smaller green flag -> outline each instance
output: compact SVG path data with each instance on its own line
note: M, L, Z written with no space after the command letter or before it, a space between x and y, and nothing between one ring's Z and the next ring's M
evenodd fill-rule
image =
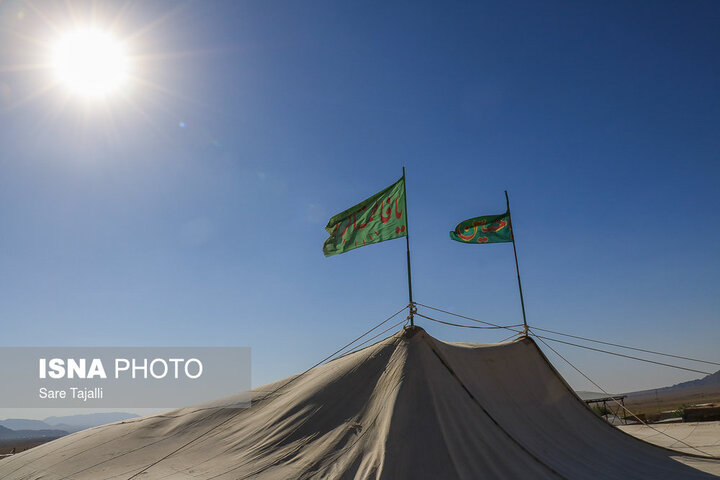
M480 244L489 243L512 242L513 237L510 220L509 210L502 214L496 215L481 216L469 219L458 224L454 231L450 231L450 238L461 243Z
M325 228L330 236L324 241L323 252L326 257L346 252L359 247L392 239L407 236L407 215L405 211L405 181L403 177L392 185L362 202L332 217Z

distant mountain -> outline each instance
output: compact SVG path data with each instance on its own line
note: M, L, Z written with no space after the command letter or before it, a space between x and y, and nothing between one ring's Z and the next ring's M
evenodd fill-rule
M0 441L15 440L42 440L58 438L67 435L68 431L50 429L36 430L14 430L0 425Z
M706 403L720 402L720 371L699 379L681 383L672 386L655 389L626 393L625 404L629 409L635 413L655 414L663 411L672 410L687 405L694 405Z
M12 419L0 420L0 426L15 431L62 431L65 433L72 433L97 426L138 417L138 415L124 412L112 412L108 413L99 413L65 416L55 416L49 417L43 420L19 419Z
M22 419L8 419L4 420L0 420L0 426L13 430L36 430L53 429L53 426L43 421L38 420Z
M107 413L99 413L64 416L54 416L46 418L43 422L53 428L59 428L74 433L74 432L97 426L138 417L138 415L124 412L111 412Z

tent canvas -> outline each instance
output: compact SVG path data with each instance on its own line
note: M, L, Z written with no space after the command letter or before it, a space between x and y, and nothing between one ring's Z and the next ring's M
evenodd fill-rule
M641 479L708 479L720 476L720 461L681 453L647 444L612 427L591 412L554 369L530 337L499 344L446 343L435 339L419 327L407 328L371 346L287 379L253 390L253 407L243 410L208 406L182 409L82 431L0 461L0 479L66 479L295 479L318 478L347 479Z

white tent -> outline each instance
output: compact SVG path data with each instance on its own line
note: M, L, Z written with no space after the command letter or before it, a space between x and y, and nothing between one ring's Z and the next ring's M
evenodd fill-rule
M66 479L302 479L311 478L354 479L708 479L720 476L720 461L680 453L647 444L612 427L591 412L562 379L529 337L501 344L443 343L417 327L405 330L374 345L311 370L307 373L256 389L252 407L244 410L212 407L189 408L82 431L0 461L0 479Z

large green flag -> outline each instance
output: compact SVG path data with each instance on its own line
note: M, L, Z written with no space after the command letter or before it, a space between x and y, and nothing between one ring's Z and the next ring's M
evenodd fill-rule
M358 204L332 217L325 228L330 235L323 244L323 252L326 257L346 252L353 249L367 245L405 236L407 235L407 219L405 203L405 182L403 177L396 183Z
M450 239L464 243L481 244L486 243L513 242L513 235L510 222L509 210L502 214L496 215L481 216L469 219L458 224L454 231L450 231Z

